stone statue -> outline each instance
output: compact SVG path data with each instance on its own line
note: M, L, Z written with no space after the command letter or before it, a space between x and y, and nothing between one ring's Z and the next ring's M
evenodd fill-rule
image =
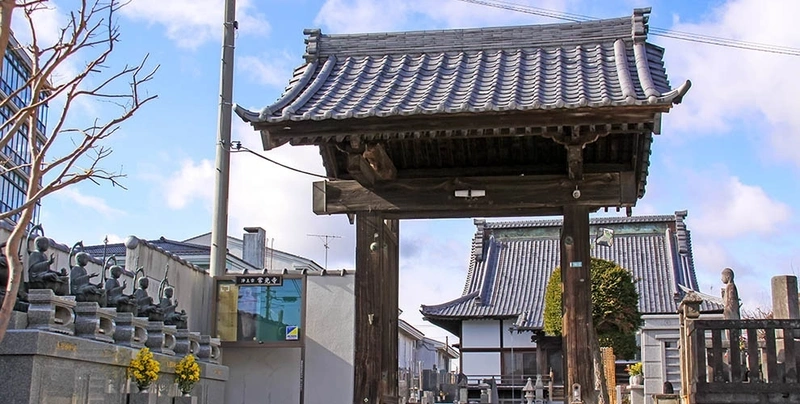
M120 285L119 279L123 272L121 267L115 265L110 268L111 277L106 280L105 289L107 300L107 305L110 307L117 307L119 312L121 307L132 306L135 308L135 302L131 296L123 294L123 292L127 285L125 280Z
M734 274L733 270L729 268L725 268L721 274L721 279L725 286L722 290L723 306L723 313L724 319L737 320L741 319L740 312L740 301L737 288L734 282Z
M160 307L164 315L164 323L168 325L176 325L178 328L183 329L187 328L186 323L187 317L185 311L176 312L176 308L179 304L176 300L173 305L172 298L175 290L171 287L164 288L164 296L161 297L160 302Z
M101 306L105 306L104 300L106 293L100 284L94 284L90 283L90 279L98 276L98 273L89 274L85 268L90 259L90 255L84 252L80 252L76 254L76 261L77 265L73 266L70 271L70 294L76 296L76 301L83 302L96 302L101 303Z
M145 316L149 317L153 321L163 321L163 311L159 306L154 304L153 300L148 294L147 289L149 286L149 279L143 276L139 281L139 288L135 290L133 296L138 309L138 316L144 317Z
M50 248L50 243L49 239L43 236L39 236L35 240L36 251L30 253L28 264L29 289L51 289L57 295L62 296L67 295L69 291L68 286L69 279L66 269L63 269L59 272L51 270L50 267L54 261L54 257L51 253L48 259L45 253Z

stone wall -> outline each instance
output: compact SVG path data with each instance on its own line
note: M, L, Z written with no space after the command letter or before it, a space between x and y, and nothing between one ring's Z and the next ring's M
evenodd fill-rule
M0 346L0 390L2 394L0 401L13 404L42 403L99 403L126 404L127 393L137 391L136 386L127 380L125 369L138 350L116 345L70 336L33 330L9 330ZM228 367L200 361L202 379L193 389L192 394L198 397L198 403L207 404L224 403L225 382L228 378ZM179 357L154 354L161 365L161 375L152 390L158 395L157 403L172 404L172 397L179 395L173 373Z
M127 250L125 261L125 265L128 270L133 271L140 267L144 268L145 275L150 279L149 295L157 302L159 298L158 293L160 284L164 278L169 265L168 282L175 290L173 299L178 301L178 310L185 310L188 316L188 329L205 334L210 334L212 325L211 317L213 304L212 300L213 278L206 272L182 259L177 256L154 247L145 241L130 236L126 242Z

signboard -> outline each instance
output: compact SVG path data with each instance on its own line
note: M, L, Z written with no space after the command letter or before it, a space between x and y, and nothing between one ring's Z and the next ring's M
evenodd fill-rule
M283 277L279 275L243 275L241 276L236 276L236 285L243 286L283 286Z
M293 326L287 325L286 328L286 335L285 340L290 341L298 340L299 334L299 329L297 326Z

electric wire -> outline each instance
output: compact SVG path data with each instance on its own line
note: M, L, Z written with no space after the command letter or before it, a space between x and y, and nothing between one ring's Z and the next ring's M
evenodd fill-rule
M320 178L327 179L334 179L334 178L310 172L295 168L290 166L276 161L260 154L252 150L242 146L236 147L229 152L234 153L247 152L267 161L274 164L286 169L299 173Z
M654 27L649 27L649 33L653 35L673 39L725 47L762 52L795 56L800 56L800 49L790 47L761 43L742 41L718 37L678 31ZM597 20L597 18L579 14L551 10L499 0L456 0L463 2L512 11L572 22L583 22Z

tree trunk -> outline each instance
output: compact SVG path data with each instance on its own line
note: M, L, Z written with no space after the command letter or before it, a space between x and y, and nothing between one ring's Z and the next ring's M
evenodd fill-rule
M9 267L9 282L6 286L6 296L0 308L0 344L4 338L17 297L18 292L22 281L23 267L23 263L19 254L20 247L26 235L26 231L32 217L33 207L23 210L17 223L8 240L5 249L5 254L7 258Z
M16 5L16 0L0 0L0 49L4 55L8 45L11 29L11 20L13 11ZM2 63L0 63L0 73L2 73Z

